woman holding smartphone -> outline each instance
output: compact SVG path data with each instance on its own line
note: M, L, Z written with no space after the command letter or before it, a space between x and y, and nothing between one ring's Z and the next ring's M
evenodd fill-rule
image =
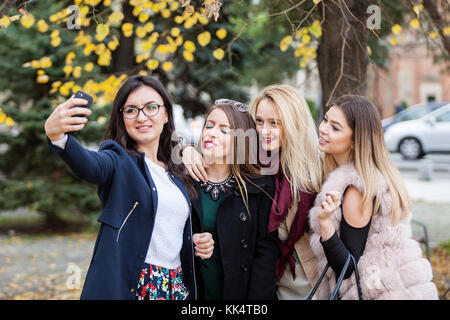
M171 153L178 141L173 141L174 126L172 104L166 91L159 81L145 76L132 76L125 81L116 95L104 141L97 152L86 149L71 135L66 133L82 130L88 120L90 109L73 106L86 104L85 100L72 97L54 110L45 123L45 129L51 149L66 162L75 175L84 180L97 184L102 211L98 219L101 223L92 258L80 299L196 299L196 293L190 195L194 194L192 184L184 175L184 166L175 164L171 158ZM196 254L205 259L211 255L212 240L210 234L196 235L198 250Z

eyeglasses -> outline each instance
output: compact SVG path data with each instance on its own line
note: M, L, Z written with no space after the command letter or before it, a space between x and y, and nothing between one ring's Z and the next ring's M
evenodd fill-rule
M134 119L138 117L139 116L139 112L142 111L145 116L149 117L153 117L157 115L159 111L160 107L164 107L164 105L154 104L150 104L142 108L134 107L127 107L120 109L120 110L125 118L130 119Z
M249 110L249 109L248 105L245 104L234 100L228 99L219 99L215 101L215 105L222 104L231 104L237 107L239 111L244 112L248 112Z

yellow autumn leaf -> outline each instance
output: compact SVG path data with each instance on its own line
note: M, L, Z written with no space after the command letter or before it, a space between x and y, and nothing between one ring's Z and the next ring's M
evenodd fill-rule
M169 9L165 9L161 11L161 16L166 19L170 17L171 15L171 11Z
M203 15L201 15L198 17L198 21L203 25L207 25L209 22L208 18Z
M150 59L146 64L147 68L151 70L156 70L158 68L159 64L159 62L158 61L154 59Z
M147 33L144 26L138 26L136 29L136 36L139 38L143 38L145 37Z
M144 23L150 18L149 14L146 12L142 12L139 16L138 18L139 22Z
M319 20L315 20L312 25L308 28L309 32L315 36L316 38L320 38L322 34L322 29L320 25L320 21Z
M94 49L95 51L96 46L93 44L89 44L86 46L85 47L83 51L84 53L84 55L88 56L86 55L90 55L90 54Z
M136 5L133 10L132 13L134 16L138 16L142 11L142 7L140 5Z
M392 37L390 41L391 45L395 46L398 42L398 41L397 37Z
M7 28L10 24L10 20L8 16L7 15L3 15L2 19L1 17L0 20L0 27L2 27Z
M293 39L291 35L287 35L289 36L285 36L280 42L280 50L284 52L285 51L287 50L289 46L292 42Z
M60 32L57 28L56 30L53 30L50 35L50 38L56 38L60 36Z
M429 32L429 34L430 38L435 39L437 36L437 32L433 31Z
M40 67L43 68L48 68L52 66L52 62L50 58L48 57L42 57L39 61Z
M9 117L7 117L5 122L7 126L13 126L15 123L13 119Z
M105 50L104 52L99 55L97 62L98 65L105 66L109 66L111 61L111 53L109 50Z
M106 24L98 24L96 28L96 36L95 36L98 41L103 41L108 34L109 34L110 30L108 25Z
M76 55L74 51L69 52L66 56L65 61L66 66L67 65L71 65L72 64L72 60L76 57Z
M201 33L197 36L197 40L199 44L203 47L209 44L211 40L211 34L207 31Z
M108 47L111 51L115 51L119 44L119 40L114 36L114 40L110 41L107 45Z
M182 24L184 22L184 18L181 16L176 16L174 19L175 23L180 24Z
M84 65L84 70L88 72L91 72L93 70L94 64L95 63L90 62Z
M188 18L184 23L183 26L184 28L189 29L193 27L196 22L196 20L192 18Z
M418 29L420 27L420 23L418 19L413 19L412 21L411 19L410 26L414 29Z
M47 23L46 23L44 19L43 21L42 19L37 22L37 28L38 32L44 33L45 32L49 29L49 27Z
M31 63L31 67L34 69L40 68L40 62L37 60L32 60Z
M124 23L122 26L122 31L125 37L130 37L133 33L133 24L131 23Z
M416 14L417 15L421 14L420 13L423 9L423 4L417 4L419 5L414 5L413 8L413 10Z
M172 11L176 11L178 8L179 7L178 2L172 2L172 4L170 6L170 10Z
M370 46L367 46L367 52L370 57L372 55L372 51Z
M80 78L81 76L82 68L79 66L77 66L74 68L72 73L75 78Z
M122 12L113 12L108 18L108 20L112 23L117 23L121 22L124 18L124 16Z
M302 43L306 44L310 43L311 39L312 38L308 35L303 35L302 38Z
M443 34L446 36L449 36L450 34L450 26L446 26L443 30Z
M36 80L37 83L40 84L44 84L48 82L49 80L49 76L44 74L45 75L39 75Z
M316 6L319 2L320 3L321 0L313 0L313 1Z
M152 43L150 41L146 41L142 43L141 46L142 51L145 51L143 52L151 50L153 47Z
M56 47L60 45L61 43L61 38L59 37L55 37L57 38L53 38L51 41L51 45L54 47Z
M166 54L168 51L168 46L164 44L159 44L161 45L158 45L156 50L160 53L162 54Z
M194 59L194 55L192 54L193 53L187 50L184 50L183 55L184 59L189 62L192 62Z
M170 71L173 67L173 63L169 61L167 61L162 64L162 69L165 71Z
M64 96L68 96L70 92L70 87L69 89L66 85L62 85L59 89L59 92Z
M64 72L66 77L68 77L71 73L73 69L74 68L70 65L67 65L63 67L63 72Z
M27 14L23 16L22 17L20 20L21 24L26 28L28 29L34 24L35 20L34 16L30 14Z
M6 122L5 121L7 117L6 114L5 114L2 112L0 112L0 123Z
M226 38L227 34L227 30L223 28L221 28L216 31L216 37L221 40L224 40L222 39Z
M173 37L177 37L179 36L181 32L179 28L175 27L173 28L172 28L170 33Z
M154 29L154 24L151 22L149 22L145 24L144 27L145 31L148 33L152 32Z
M184 47L187 51L194 52L196 50L196 46L195 45L192 41L188 40L184 42Z
M224 57L225 53L223 49L219 48L213 51L213 56L218 60L222 60Z
M393 33L397 35L400 34L401 30L402 32L402 27L400 25L396 24L391 28L391 29Z
M181 46L183 43L183 38L182 36L178 36L175 40L175 42L177 46Z

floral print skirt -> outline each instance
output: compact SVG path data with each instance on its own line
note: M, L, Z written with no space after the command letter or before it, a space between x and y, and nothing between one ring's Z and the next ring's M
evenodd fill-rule
M176 269L169 269L149 264L145 264L142 270L136 293L137 300L184 300L188 297L188 292L184 284L181 266Z

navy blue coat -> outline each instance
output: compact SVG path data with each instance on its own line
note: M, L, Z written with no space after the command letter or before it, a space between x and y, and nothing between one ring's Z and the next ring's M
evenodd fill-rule
M94 248L92 258L80 299L136 299L136 290L152 235L158 201L157 188L144 161L144 154L138 157L129 154L116 142L109 140L103 142L97 152L85 148L70 134L64 150L48 142L52 151L61 157L69 166L75 175L82 179L97 185L102 211L98 219L101 224ZM188 201L190 212L184 230L182 248L180 254L181 264L184 276L184 281L190 293L188 299L196 299L194 262L191 220L191 203L186 189L182 181L169 173L170 178L179 188Z

